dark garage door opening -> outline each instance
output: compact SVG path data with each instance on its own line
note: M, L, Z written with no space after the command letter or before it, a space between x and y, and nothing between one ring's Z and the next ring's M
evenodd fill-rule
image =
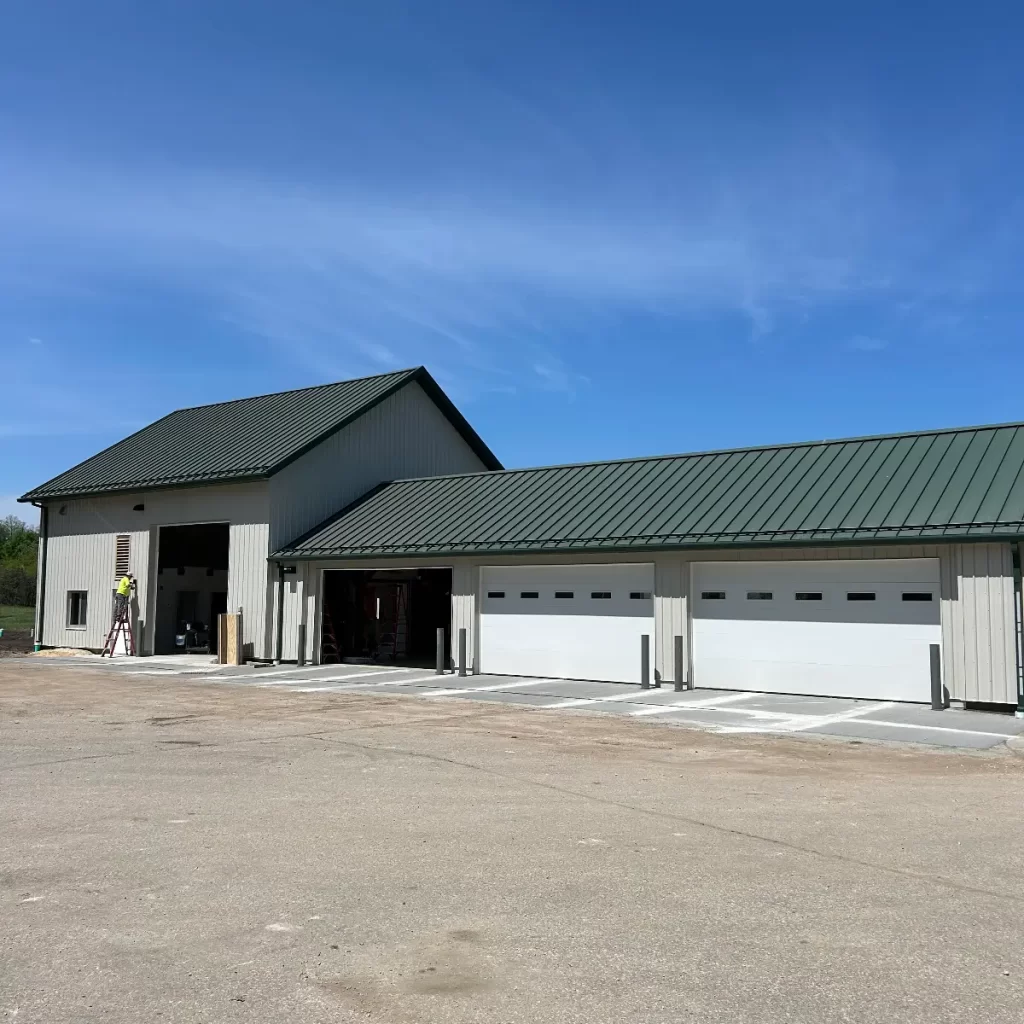
M183 526L161 526L159 533L159 555L154 653L159 654L216 651L216 618L227 609L229 530L228 523L206 523Z
M397 570L328 570L324 572L321 632L321 663L334 663L343 661L396 663L429 666L434 664L437 628L445 629L445 663L449 664L450 652L452 570L439 568Z

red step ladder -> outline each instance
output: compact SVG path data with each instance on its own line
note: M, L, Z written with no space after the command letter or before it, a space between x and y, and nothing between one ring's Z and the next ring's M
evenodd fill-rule
M125 649L128 655L135 656L136 652L134 637L130 620L130 602L125 601L108 634L100 657L106 656L113 657L116 651L118 638L123 636L125 640Z

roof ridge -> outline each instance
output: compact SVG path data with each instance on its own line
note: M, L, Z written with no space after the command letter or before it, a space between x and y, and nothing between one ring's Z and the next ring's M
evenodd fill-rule
M352 384L372 380L413 374L426 368L422 365L397 370L328 382L321 384L265 393L216 402L206 403L194 406L181 407L173 410L166 415L173 415L180 412L185 412L252 401L261 398L266 398L328 388L344 384Z
M21 496L20 501L150 489L178 485L186 481L211 483L270 477L397 394L411 388L421 390L488 469L501 469L501 464L423 365L364 377L174 410ZM268 430L266 412L280 408L283 421L295 428L283 431L275 421ZM205 431L213 440L210 457L197 439ZM252 410L235 409L236 404L257 403Z
M814 447L933 436L1016 428L1024 428L1024 421L891 433L825 439L810 441L791 442L650 455L511 468L493 471L476 471L460 473L417 477L397 478L390 483L399 483L463 478L472 476L500 474L505 475L534 473L549 470L567 469L675 460L720 455L741 454L777 450L789 450Z

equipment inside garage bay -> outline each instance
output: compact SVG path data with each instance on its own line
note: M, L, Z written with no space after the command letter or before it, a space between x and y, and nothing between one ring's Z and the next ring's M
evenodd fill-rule
M451 569L420 568L389 570L329 570L324 573L324 597L321 630L321 662L328 663L350 660L434 664L437 628L444 627L446 640L445 659L450 659Z

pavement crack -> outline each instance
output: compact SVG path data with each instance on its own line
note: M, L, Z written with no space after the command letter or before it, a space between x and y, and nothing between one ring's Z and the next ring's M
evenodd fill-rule
M69 763L127 756L135 751L122 751L91 755L84 755L39 762L33 762L26 764L9 765L0 767L0 771L6 772L36 767Z
M721 835L733 836L838 863L843 863L966 893L1024 904L1024 896L1010 891L996 891L963 883L946 877L894 866L800 844L777 838L676 813L645 807L627 802L542 781L445 756L396 747L379 747L350 740L335 739L327 735L320 735L317 739L369 752L414 758L463 768L604 806L632 812L646 817L703 828Z

